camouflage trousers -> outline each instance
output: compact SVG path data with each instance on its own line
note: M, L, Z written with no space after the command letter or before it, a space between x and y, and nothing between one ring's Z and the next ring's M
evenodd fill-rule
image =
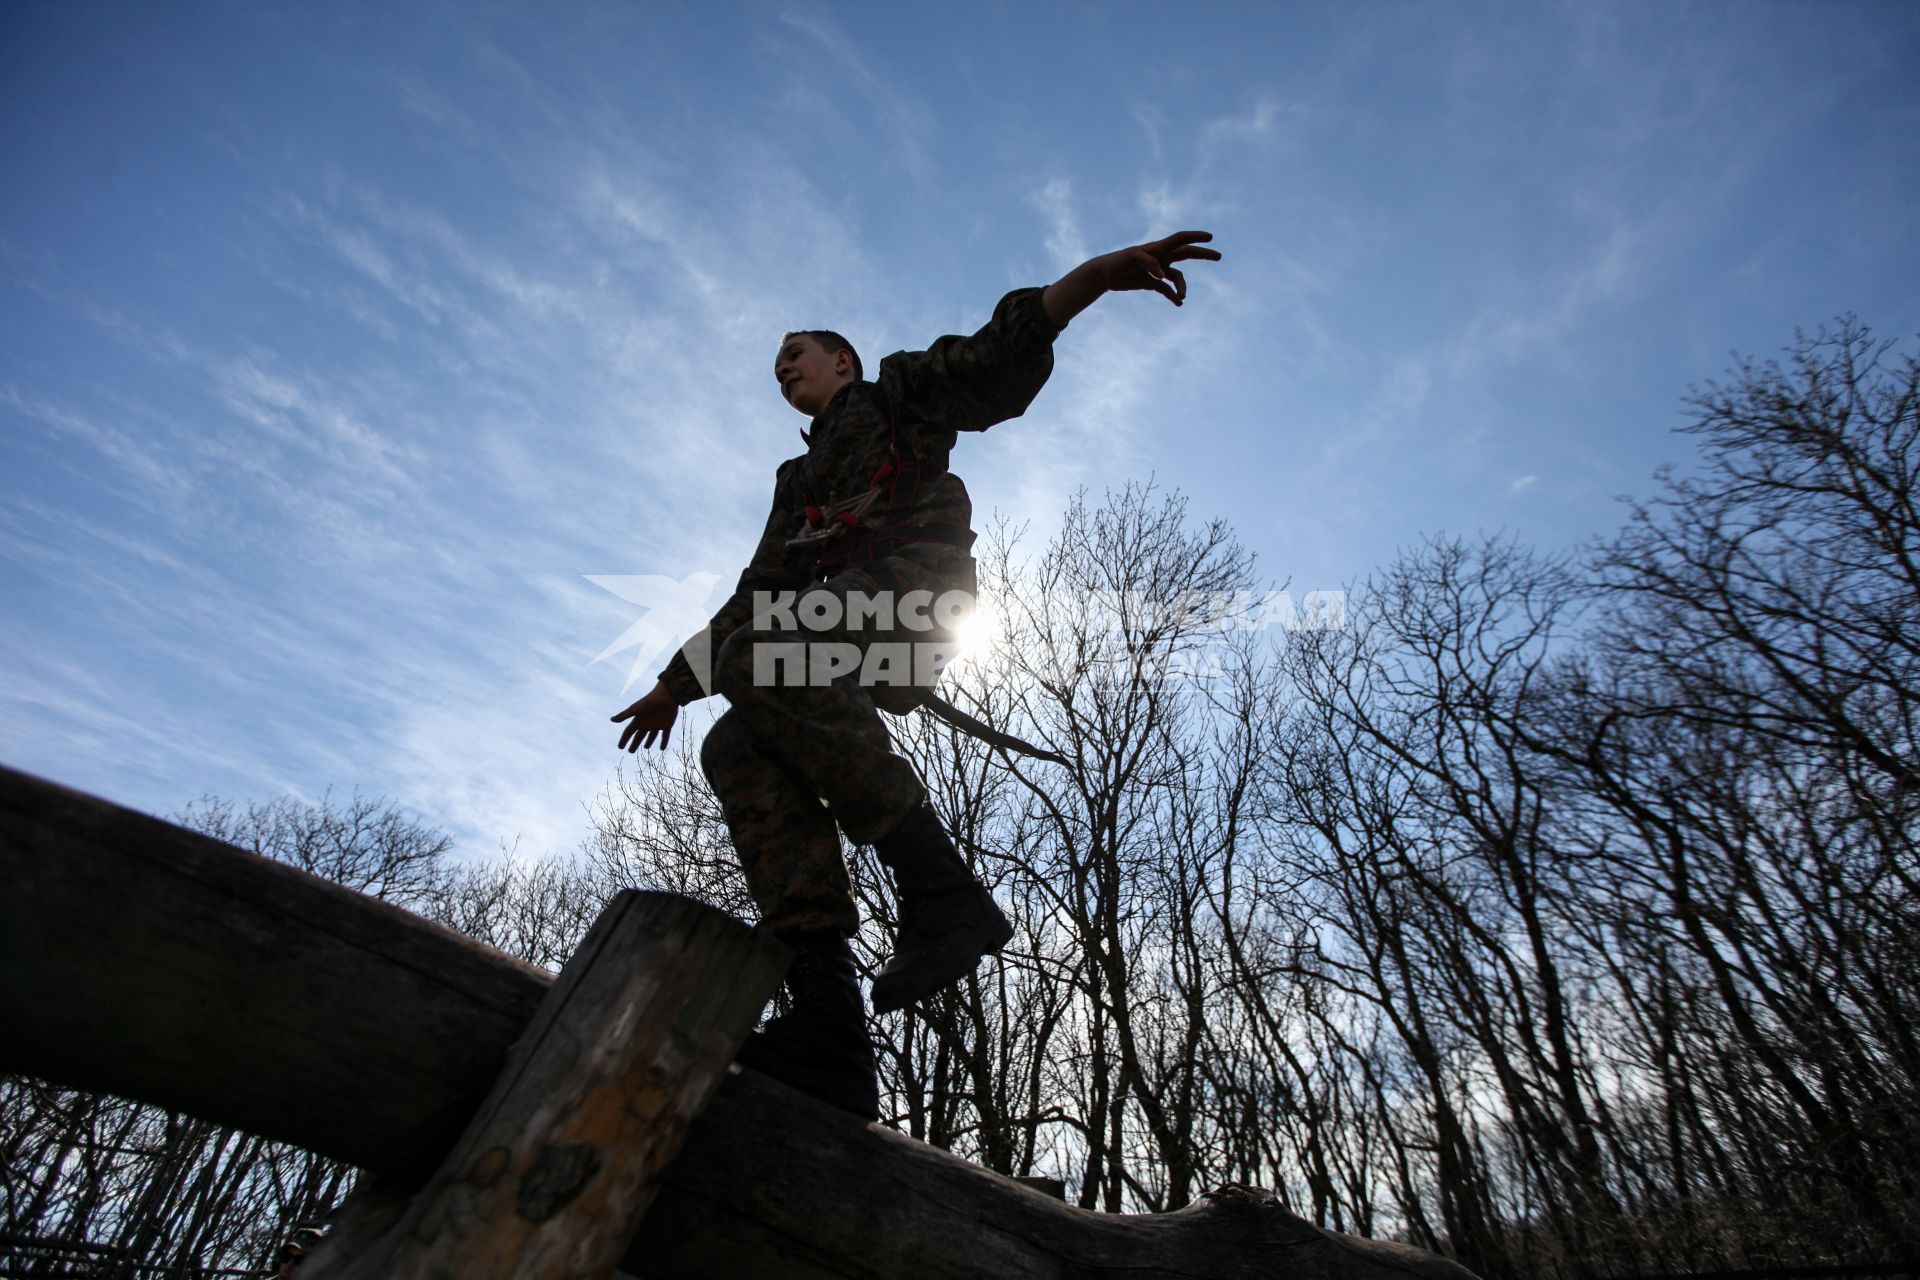
M944 643L949 634L848 625L848 596L880 592L874 578L854 569L800 593L797 606L814 605L817 623L823 593L837 597L839 624L831 626L744 625L727 639L714 659L713 686L731 705L709 730L700 753L703 770L720 803L749 887L766 927L777 935L825 932L851 936L859 926L836 826L854 843L873 843L924 802L926 790L911 763L893 751L879 708L903 712L917 702L920 689L863 683L861 667L815 685L796 679L797 669L778 660L799 645L851 645L865 657L874 644ZM807 613L797 607L795 623Z

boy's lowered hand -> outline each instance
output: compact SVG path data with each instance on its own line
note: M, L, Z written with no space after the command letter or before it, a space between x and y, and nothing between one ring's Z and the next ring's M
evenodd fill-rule
M667 747L673 725L677 717L678 705L664 684L657 683L652 691L610 718L615 722L630 720L621 735L618 747L634 754L643 747L653 746L656 735L662 751Z

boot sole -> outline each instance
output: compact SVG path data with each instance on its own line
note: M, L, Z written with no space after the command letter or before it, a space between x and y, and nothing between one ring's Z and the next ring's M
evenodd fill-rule
M926 964L898 978L877 978L873 984L871 1004L877 1013L888 1013L903 1008L958 982L974 970L986 956L999 953L1013 937L1013 925L995 908L995 919L981 922L967 931L965 937L951 936L952 945L931 954Z

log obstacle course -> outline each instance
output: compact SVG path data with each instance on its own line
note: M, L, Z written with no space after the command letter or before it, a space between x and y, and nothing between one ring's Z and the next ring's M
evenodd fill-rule
M1092 1213L877 1125L868 1125L729 1062L784 971L785 950L732 918L673 894L620 894L558 978L401 910L152 817L0 766L0 1068L186 1112L351 1162L375 1175L303 1275L331 1277L637 1277L1082 1280L1255 1280L1473 1280L1468 1271L1423 1250L1320 1230L1256 1190L1228 1185L1173 1214Z

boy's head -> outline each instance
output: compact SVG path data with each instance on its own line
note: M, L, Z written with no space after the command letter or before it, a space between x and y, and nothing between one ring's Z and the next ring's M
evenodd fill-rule
M821 412L842 385L862 378L862 367L857 353L844 337L831 330L792 331L783 336L775 366L775 374L783 396L796 409L813 417Z

